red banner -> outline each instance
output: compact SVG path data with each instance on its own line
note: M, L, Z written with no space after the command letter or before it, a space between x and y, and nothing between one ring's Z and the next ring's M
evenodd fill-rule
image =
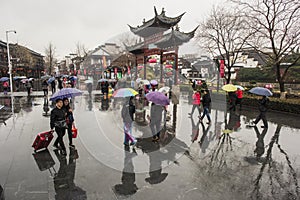
M223 78L224 78L225 72L225 64L224 60L220 60L220 77Z
M116 76L117 72L117 67L115 67L114 69L114 73Z
M128 75L130 75L130 66L127 67Z

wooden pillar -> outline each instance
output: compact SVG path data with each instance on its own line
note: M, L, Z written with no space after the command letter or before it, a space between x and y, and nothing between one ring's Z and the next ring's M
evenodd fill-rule
M138 68L137 55L135 55L135 69L136 67L135 74L135 81L137 78Z
M147 55L146 57L144 53L144 79L146 79L146 74L147 76L146 72L147 68L146 70L147 59Z
M175 70L174 81L174 85L177 85L178 83L178 47L175 47L174 61L175 63L174 62L175 66Z
M163 74L164 76L163 67L163 52L161 49L160 56L160 83L163 83Z

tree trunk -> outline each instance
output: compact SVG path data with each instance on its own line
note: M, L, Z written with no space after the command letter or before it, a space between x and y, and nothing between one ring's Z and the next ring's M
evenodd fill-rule
M284 80L283 82L280 78L279 84L280 90L280 99L286 99L286 95L284 85Z

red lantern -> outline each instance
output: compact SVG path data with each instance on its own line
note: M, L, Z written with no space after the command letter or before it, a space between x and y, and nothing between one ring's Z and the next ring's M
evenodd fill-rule
M164 68L173 68L173 66L169 64L164 66L166 67Z

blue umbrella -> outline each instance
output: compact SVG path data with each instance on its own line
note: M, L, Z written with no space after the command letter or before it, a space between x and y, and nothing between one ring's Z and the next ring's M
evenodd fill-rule
M4 82L9 80L9 78L7 77L1 77L0 80L0 82Z
M166 95L165 97L165 94L160 92L154 91L155 92L151 92L147 94L146 93L146 98L147 100L152 102L158 105L163 105L163 106L171 104L170 103L169 99Z
M49 84L55 80L55 77L51 77L47 82Z
M64 88L59 91L55 93L54 93L50 99L52 101L54 101L58 99L68 98L72 98L73 97L82 95L83 93L82 91L75 88Z
M265 96L272 96L273 94L269 89L261 87L255 87L253 88L248 92L258 95Z
M76 76L73 76L69 77L69 80L77 80L77 77Z
M12 79L15 80L27 79L27 77L25 76L16 76Z

